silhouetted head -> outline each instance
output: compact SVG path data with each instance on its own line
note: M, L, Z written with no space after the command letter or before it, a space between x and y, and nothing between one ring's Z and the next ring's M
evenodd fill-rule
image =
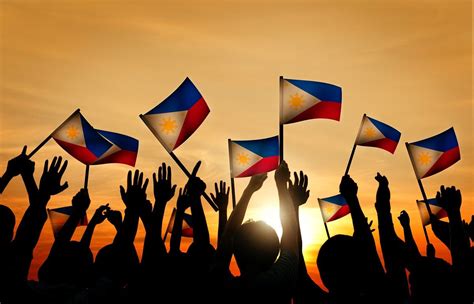
M75 241L71 241L54 248L54 246L50 254L39 270L38 274L39 280L51 284L69 284L79 286L85 286L89 283L93 262L93 257L90 249L79 242Z
M249 222L245 223L240 227L235 236L233 242L234 255L237 263L242 274L249 273L253 273L267 270L273 265L279 253L280 245L278 237L274 229L263 221L258 221L254 222Z
M0 205L0 247L8 245L8 244L12 241L13 237L15 222L15 216L11 209L6 206L2 205Z
M365 272L369 265L365 262L359 242L350 236L344 235L335 235L329 239L322 245L317 258L317 263L320 273L322 281L332 295L338 296L359 294L363 284Z
M124 248L113 244L109 244L100 249L96 256L94 267L96 278L106 278L114 282L117 286L122 287L130 280L134 273L139 266L139 261L133 248Z

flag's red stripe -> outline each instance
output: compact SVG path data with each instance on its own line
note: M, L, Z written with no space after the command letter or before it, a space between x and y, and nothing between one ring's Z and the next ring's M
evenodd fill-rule
M54 138L55 141L65 150L72 156L74 157L81 162L87 165L92 165L97 159L97 157L88 149L84 147L73 144Z
M395 151L398 144L399 143L388 138L382 138L384 139L373 140L375 141L367 142L359 145L364 146L377 147L385 150L393 154Z
M238 177L246 177L250 176L271 171L277 168L279 164L279 156L270 156L272 157L267 157L262 159L252 166L237 176Z
M460 159L460 153L459 146L456 147L451 149L444 152L441 156L431 168L426 173L422 178L424 178L435 174L449 167L455 163Z
M205 119L210 111L208 106L203 98L201 98L189 109L187 113L181 130L177 140L173 148L174 149L181 145L188 138L189 138L202 123Z
M193 237L193 228L184 228L182 231L182 236L185 237Z
M342 217L350 213L350 210L348 205L343 205L331 218L326 221L328 222L333 221Z
M338 102L325 101L321 101L310 108L301 113L289 121L288 123L292 123L305 120L312 119L318 119L316 118L325 119L330 119L340 121L340 116L342 103Z

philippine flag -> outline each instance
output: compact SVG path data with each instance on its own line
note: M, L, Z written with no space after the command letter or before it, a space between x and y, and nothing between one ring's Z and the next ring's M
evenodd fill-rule
M432 137L419 141L407 144L408 152L416 174L417 178L420 179L433 175L449 167L460 160L460 151L454 128L449 129Z
M127 164L125 165L135 166L138 151L139 141L136 139L122 134L106 131L100 130L96 131L107 140L112 146L93 163L95 164L118 163Z
M191 136L202 123L210 112L210 110L203 97L188 77L183 82L169 97L145 114L140 116L144 122L156 137L162 144L169 153L178 147Z
M436 198L431 198L433 199L428 199L427 202L430 207L431 213L438 219L445 218L448 216L446 211L438 202ZM417 203L422 221L422 224L425 226L430 224L430 218L428 210L426 204L424 200L417 200Z
M281 100L280 109L280 124L288 124L310 119L322 118L335 120L339 121L341 112L342 100L342 90L340 87L326 83L311 81L287 79L281 78L280 83Z
M383 149L393 154L397 146L401 136L401 133L392 127L386 124L372 118L364 114L363 118L356 141L356 145L376 147Z
M328 222L336 220L350 213L350 210L344 197L340 194L325 198L318 198L319 203L324 222Z
M185 213L183 214L182 231L182 237L193 237L193 232L192 215ZM171 215L170 220L167 227L166 233L172 233L176 216L177 209L175 208L174 208Z
M59 232L62 228L72 213L72 206L65 206L67 207L63 207L52 209L47 209L48 213L51 223L54 237L56 237ZM80 221L78 226L87 226L88 222L87 215L85 215Z
M112 147L112 144L97 132L86 120L79 111L77 111L72 115L51 134L52 138L65 150L71 155L86 165L92 165L107 151Z
M279 145L278 136L255 140L243 140L235 141L229 140L229 156L230 160L231 176L235 178L242 177L247 177L271 171L277 168L279 164Z

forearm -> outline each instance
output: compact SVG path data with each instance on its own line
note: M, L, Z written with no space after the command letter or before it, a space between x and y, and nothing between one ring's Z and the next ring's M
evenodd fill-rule
M280 204L280 219L282 227L281 248L285 250L289 251L298 256L298 223L296 219L295 211L291 197L285 184L277 184L278 192Z
M122 225L115 238L113 243L124 244L128 244L133 243L135 238L138 227L139 217L134 211L130 211L127 207Z
M416 243L414 239L412 231L410 226L406 226L408 227L403 227L404 233L404 237L407 248L411 255L414 257L420 256L420 253Z
M0 194L3 193L4 190L9 183L13 177L12 175L7 172L5 172L0 178Z
M200 196L196 197L190 198L191 202L191 209L193 221L194 241L198 244L210 244L210 237L206 220L204 212L202 206Z
M175 218L174 223L172 228L172 232L170 242L170 254L172 254L176 255L181 252L180 251L180 247L182 235L182 226L184 210L181 210L178 208L175 214Z
M96 225L97 224L92 221L87 225L87 227L81 239L81 245L82 243L85 247L89 248L91 243L92 238Z
M453 266L459 269L466 266L468 262L470 243L468 236L463 226L460 210L455 211L457 212L450 212L449 216L450 240L450 245Z
M39 203L39 191L36 183L34 179L33 174L22 174L22 178L24 182L27 192L29 199L30 205Z
M219 214L218 231L218 244L221 242L223 234L227 221L227 210L219 210Z
M66 222L62 228L59 232L55 240L55 243L65 243L70 241L79 223L81 218L85 217L85 212L81 212L73 211L71 215L67 220Z

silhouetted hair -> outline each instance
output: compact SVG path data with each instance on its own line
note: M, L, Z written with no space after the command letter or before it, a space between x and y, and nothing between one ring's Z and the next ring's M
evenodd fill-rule
M132 251L131 253L132 248L123 247L113 244L109 244L100 249L96 256L94 267L96 277L106 277L122 287L127 283L134 274L139 265L139 260Z
M272 266L278 256L280 245L278 237L274 229L263 221L258 221L254 222L248 222L241 225L234 238L233 245L235 258L241 272L244 272L248 269L256 269L262 271L266 270Z
M0 245L4 245L11 242L13 238L15 222L15 216L11 209L9 207L2 205L0 205Z

